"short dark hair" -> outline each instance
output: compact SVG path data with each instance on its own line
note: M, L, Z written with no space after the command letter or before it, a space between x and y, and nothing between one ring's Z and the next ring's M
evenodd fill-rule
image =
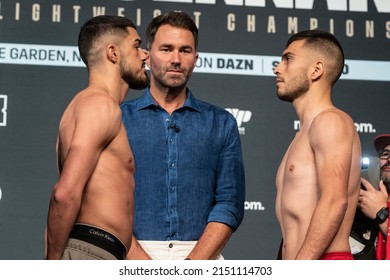
M154 18L149 24L146 31L146 46L149 51L155 39L155 36L160 26L165 25L169 25L185 29L191 32L193 35L195 43L195 48L197 48L198 42L198 29L193 20L189 16L189 15L183 12L171 11L164 14L158 16Z
M344 52L342 47L340 43L333 34L325 31L317 30L306 30L295 34L291 36L286 45L288 47L292 42L300 40L304 40L304 45L316 50L326 55L327 58L334 61L333 66L333 71L329 71L329 79L332 85L334 85L341 75L344 67Z
M130 27L136 29L136 27L133 22L129 19L125 17L117 16L101 15L92 18L83 24L83 26L81 27L78 39L78 46L81 58L86 65L89 66L90 58L90 51L95 43L99 40L100 37L106 35L110 34L114 34L125 37L129 34L127 28Z

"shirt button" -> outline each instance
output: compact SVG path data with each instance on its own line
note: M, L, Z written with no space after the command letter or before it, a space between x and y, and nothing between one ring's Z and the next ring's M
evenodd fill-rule
M171 242L169 245L169 248L172 248L173 246L173 244Z
M166 119L165 122L168 123L171 121L168 119Z
M170 166L173 167L175 166L175 163L171 163Z
M176 188L174 186L170 186L169 189L171 191L172 191Z

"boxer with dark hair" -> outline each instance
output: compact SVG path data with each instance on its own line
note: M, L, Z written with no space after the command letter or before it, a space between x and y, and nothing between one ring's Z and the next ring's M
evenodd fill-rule
M361 145L354 123L350 116L333 105L331 95L333 86L341 75L344 64L344 55L340 44L331 33L317 30L309 30L296 33L289 39L281 61L274 71L276 75L277 95L282 100L292 102L300 121L301 126L285 154L279 167L276 178L276 213L281 229L283 239L281 255L283 259L353 259L349 244L349 237L356 209L359 193L361 158Z
M120 103L124 100L129 88L138 89L146 87L149 81L145 71L145 60L147 56L141 48L141 40L133 23L127 18L116 16L99 16L91 19L82 26L79 36L79 48L81 56L89 71L89 84L87 88L79 92L70 103L64 112L59 125L57 148L59 179L52 192L47 223L46 259L123 259L128 252L131 242L133 222L134 192L134 162L132 152L128 143L125 129L121 119Z

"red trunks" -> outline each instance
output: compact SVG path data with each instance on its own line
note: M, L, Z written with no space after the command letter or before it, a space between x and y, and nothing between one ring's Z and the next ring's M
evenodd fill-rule
M319 259L322 260L355 260L350 252L329 252L331 253L326 253Z

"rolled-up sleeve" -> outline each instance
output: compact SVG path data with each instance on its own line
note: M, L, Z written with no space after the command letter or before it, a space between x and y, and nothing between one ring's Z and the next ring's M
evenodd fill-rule
M220 154L216 177L215 204L208 218L208 222L219 222L228 225L233 231L237 230L243 219L244 215L245 191L245 177L241 143L236 120L229 112L225 125L225 143Z

